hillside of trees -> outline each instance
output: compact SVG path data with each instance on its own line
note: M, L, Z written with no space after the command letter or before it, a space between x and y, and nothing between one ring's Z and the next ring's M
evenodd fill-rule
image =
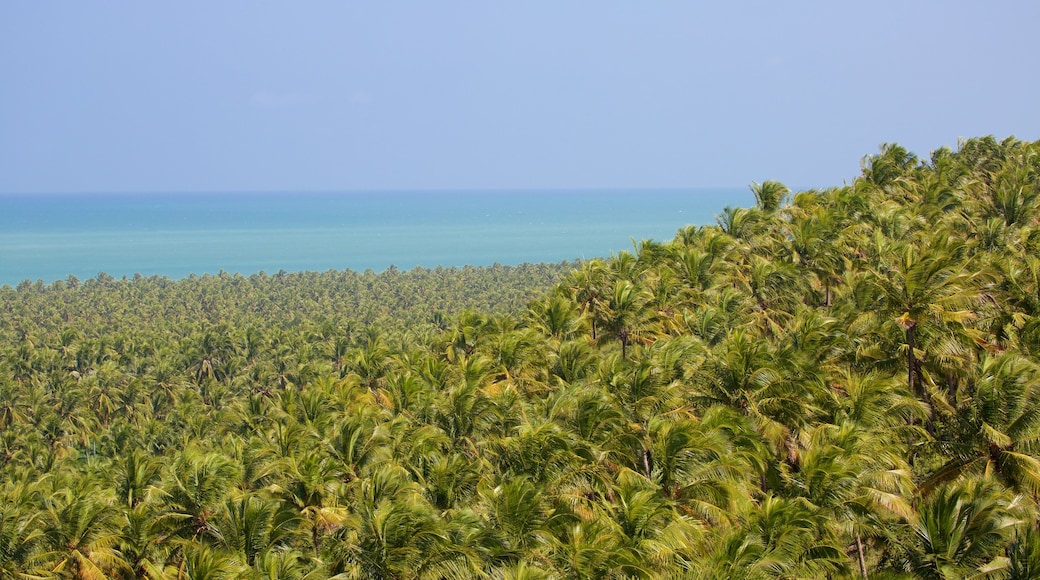
M337 272L241 276L68 280L0 288L0 578L401 578L575 579L586 578L1039 578L1040 564L1040 144L984 136L921 158L894 144L864 158L862 174L847 186L793 193L776 181L753 185L756 206L722 210L715 225L683 227L672 241L645 240L609 259L551 265L351 273Z

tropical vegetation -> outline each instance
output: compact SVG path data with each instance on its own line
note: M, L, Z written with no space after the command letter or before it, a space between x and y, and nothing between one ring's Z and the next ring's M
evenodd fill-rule
M1040 144L983 136L921 158L894 144L864 158L862 174L846 186L793 193L779 182L754 183L755 207L723 209L714 225L683 227L671 241L643 240L609 258L554 265L374 272L289 273L190 277L38 281L0 288L0 578L490 578L1037 578L1040 572Z

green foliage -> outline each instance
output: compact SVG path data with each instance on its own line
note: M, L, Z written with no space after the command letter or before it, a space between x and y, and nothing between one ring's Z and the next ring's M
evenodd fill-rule
M723 209L716 225L683 227L671 241L644 240L610 259L507 267L202 276L176 281L155 277L77 279L0 288L0 578L584 578L1035 577L1040 566L1037 512L1040 466L1040 143L984 137L920 158L894 144L863 160L863 175L846 186L794 194L776 181L753 185L756 207Z

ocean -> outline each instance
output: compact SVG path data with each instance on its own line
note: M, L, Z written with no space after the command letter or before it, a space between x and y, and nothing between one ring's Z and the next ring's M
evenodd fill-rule
M138 274L179 278L223 271L247 275L261 271L384 270L392 265L399 268L551 262L609 256L645 239L670 240L683 226L712 224L725 206L750 206L754 197L748 189L618 190L452 191L301 193L0 194L0 285L15 285L24 280L51 282L72 275L82 280L103 272L118 278Z

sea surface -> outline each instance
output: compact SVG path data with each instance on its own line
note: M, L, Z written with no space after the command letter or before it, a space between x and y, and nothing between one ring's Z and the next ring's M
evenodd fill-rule
M0 285L15 285L25 280L51 282L71 275L83 280L103 272L117 278L158 275L173 278L225 272L247 275L261 271L384 270L392 265L399 268L551 262L609 256L645 239L669 241L682 226L713 224L725 206L750 206L754 197L747 188L678 190L448 191L310 193L18 194L0 194Z

